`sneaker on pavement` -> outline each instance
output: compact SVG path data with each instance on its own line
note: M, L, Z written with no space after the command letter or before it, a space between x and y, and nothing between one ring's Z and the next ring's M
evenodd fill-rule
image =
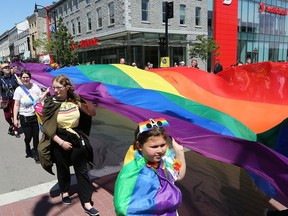
M8 130L8 134L12 136L14 135L13 126L12 127L10 126Z
M84 207L84 209L85 213L89 214L91 216L99 216L100 215L98 210L93 207L92 207L89 209L88 209Z
M61 192L62 202L62 203L66 205L70 205L72 201L71 200L70 196L65 196L64 198L62 193Z
M18 132L14 132L14 134L16 138L20 138L20 134Z

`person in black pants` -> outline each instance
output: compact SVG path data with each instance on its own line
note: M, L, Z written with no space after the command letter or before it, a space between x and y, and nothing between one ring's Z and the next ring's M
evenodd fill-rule
M20 79L23 85L18 86L15 91L13 97L14 101L14 112L13 110L14 128L18 128L19 125L18 120L18 114L19 112L21 126L23 130L24 134L24 138L26 153L26 158L33 156L30 145L31 141L33 137L34 156L35 162L38 163L39 161L38 153L37 149L39 141L39 126L37 118L34 107L35 102L43 99L49 91L49 88L43 95L38 85L30 82L31 80L31 73L27 70L23 70L20 75Z
M93 151L89 143L88 135L89 135L91 127L91 117L96 115L95 105L90 101L84 99L74 93L74 88L66 75L59 75L52 80L52 87L54 91L54 95L46 98L44 102L43 111L43 135L38 147L38 150L41 164L44 169L50 173L53 174L52 170L53 162L56 164L57 176L63 204L67 205L71 204L71 199L69 194L70 182L70 171L69 166L73 166L79 187L78 188L78 195L85 212L93 216L99 215L98 210L93 207L92 196L93 188L89 178L87 165L89 162L93 162Z

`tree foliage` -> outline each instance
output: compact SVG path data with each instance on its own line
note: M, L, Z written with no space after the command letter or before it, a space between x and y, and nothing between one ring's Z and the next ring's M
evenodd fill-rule
M189 50L189 54L190 58L200 58L203 62L206 61L207 61L209 54L210 53L215 56L221 55L219 54L221 53L216 51L221 47L219 46L218 46L216 41L212 39L208 38L207 38L203 35L198 35L196 38L196 43L191 44L191 48Z
M52 32L51 33L50 39L48 39L48 37L36 40L33 43L35 47L42 47L46 50L47 54L53 55L54 57L54 61L60 64L60 66L68 65L72 65L76 63L78 58L78 55L76 51L72 49L71 42L73 38L69 32L67 28L63 23L63 19L60 17L57 23L57 30Z
M61 65L61 66L66 65L75 64L78 56L76 51L72 49L71 42L73 38L69 32L67 28L63 23L63 19L60 17L57 23L57 29L56 31L51 33L50 48L52 51L55 57L55 61Z

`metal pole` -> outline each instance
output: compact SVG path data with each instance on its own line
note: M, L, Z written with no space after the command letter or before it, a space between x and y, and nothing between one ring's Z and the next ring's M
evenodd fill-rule
M53 16L54 22L55 33L57 31L57 27L56 18L56 11L54 9L53 13L54 17Z
M54 40L57 40L57 34L56 36L57 31L57 27L56 16L56 12L54 9L52 13L53 13L54 28ZM57 48L55 58L54 60L60 64L61 66L61 62L59 56L59 48Z
M165 40L166 38L165 42L166 42L165 44L165 48L166 56L169 56L168 43L168 18L167 7L168 3L166 0L166 4L165 17Z

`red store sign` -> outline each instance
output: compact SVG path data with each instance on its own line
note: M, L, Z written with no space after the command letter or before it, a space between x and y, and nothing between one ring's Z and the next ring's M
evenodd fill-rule
M259 4L260 7L259 10L260 13L265 12L281 15L286 16L288 13L288 11L285 9L284 9L274 6L264 5L266 4L262 2L260 3Z
M72 47L72 49L82 48L86 47L97 46L98 44L98 40L95 36L93 39L88 39L79 41L79 44L75 44L73 40L71 43Z

